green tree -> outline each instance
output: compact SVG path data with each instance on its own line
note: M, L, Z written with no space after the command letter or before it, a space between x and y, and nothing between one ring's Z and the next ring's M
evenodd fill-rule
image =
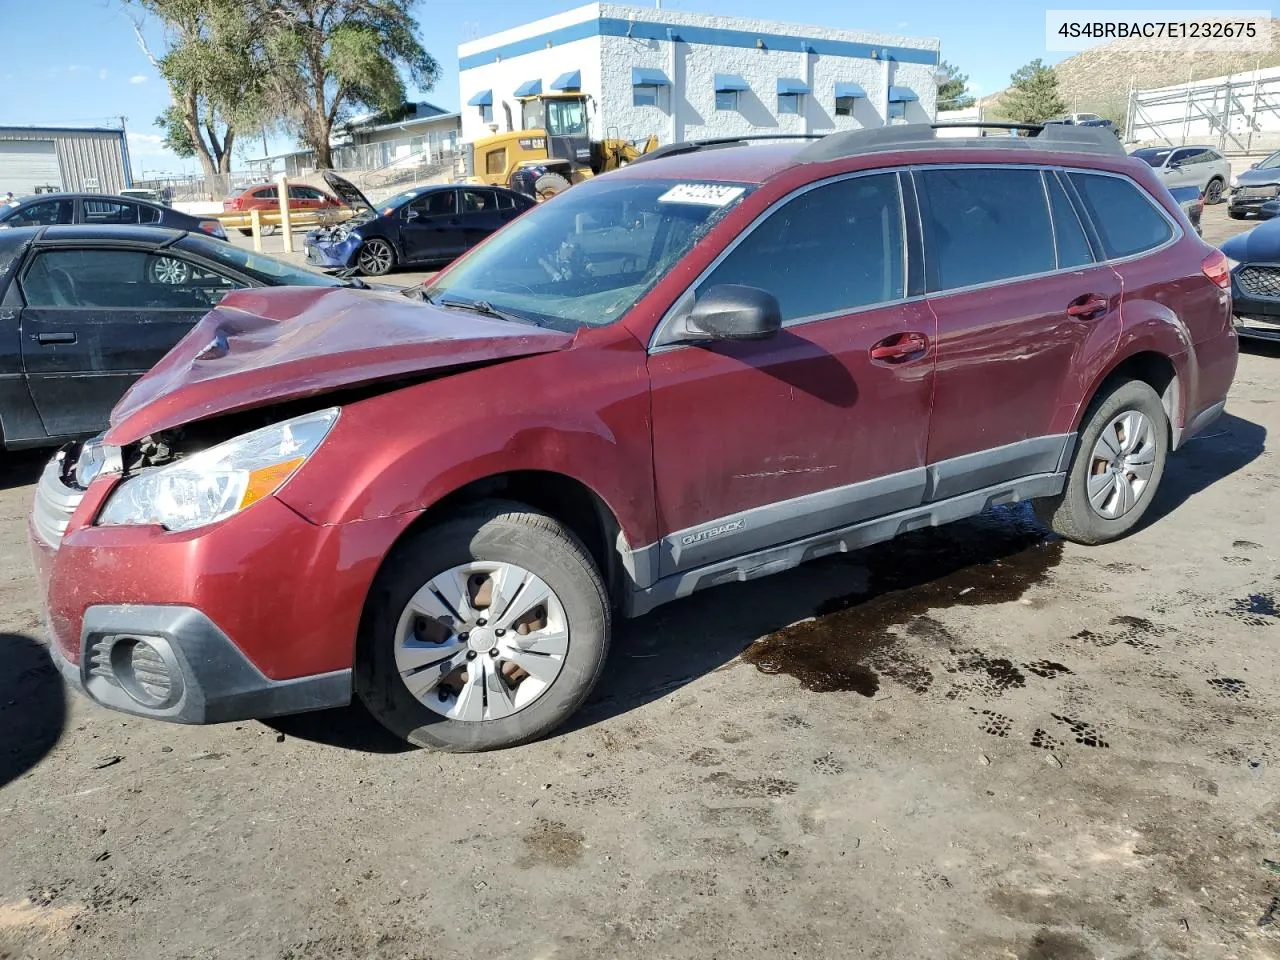
M257 127L263 115L264 73L250 8L244 0L124 0L138 14L133 21L140 46L168 84L172 103L155 121L164 132L166 145L181 157L197 156L207 177L229 172L237 130ZM150 14L163 28L165 49L159 54L152 52L142 31L142 18Z
M944 60L940 66L939 70L947 75L947 79L938 85L937 104L937 110L957 110L966 109L973 106L977 100L968 92L969 76L960 72L956 66Z
M1066 110L1066 104L1059 94L1057 77L1054 71L1037 58L1014 73L1011 78L1012 85L1001 97L1000 112L1012 121L1026 123L1036 123L1062 113Z
M286 125L293 130L303 144L315 151L317 168L332 167L330 140L334 126L349 117L354 107L386 112L399 109L405 98L405 74L421 90L431 90L439 74L439 65L418 40L418 25L411 12L412 0L256 0L271 98Z

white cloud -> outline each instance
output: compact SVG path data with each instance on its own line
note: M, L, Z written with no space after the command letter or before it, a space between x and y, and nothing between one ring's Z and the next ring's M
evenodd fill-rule
M147 76L138 74L140 75L134 75L129 78L129 83L134 85L146 83L148 80Z
M909 26L909 21L899 21L896 26L899 30L905 28Z
M108 78L109 72L107 68L101 68L98 73L99 80L104 81Z
M982 93L984 89L983 85L980 83L972 81L967 83L967 88L969 93L977 95Z
M81 65L76 65L74 64L67 67L67 71L72 74L82 72L89 69Z
M163 136L156 134L145 133L133 131L129 131L127 135L131 147L136 146L140 148L159 148L163 141Z

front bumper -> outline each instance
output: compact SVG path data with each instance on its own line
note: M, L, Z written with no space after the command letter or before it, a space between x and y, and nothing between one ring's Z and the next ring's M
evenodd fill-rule
M352 673L350 669L276 682L263 675L213 622L198 610L184 606L102 605L90 607L84 614L78 664L66 658L58 642L50 643L51 656L67 684L103 706L127 713L180 723L199 724L261 718L343 706L351 700Z
M52 654L68 683L104 706L134 714L185 723L216 722L339 706L350 702L356 636L367 595L381 561L413 515L331 525L313 524L275 497L267 497L238 514L198 530L171 533L158 527L99 527L91 523L118 479L102 476L82 492L69 484L59 457L42 474L29 524L29 539L44 604Z
M1242 263L1232 269L1232 305L1235 329L1239 336L1257 339L1280 340L1280 264L1264 264Z
M1271 214L1263 209L1264 205L1277 199L1277 194L1273 193L1265 196L1243 196L1238 189L1229 196L1228 207L1230 213L1254 213L1263 216L1270 216Z
M350 234L341 241L335 241L318 236L314 232L306 235L304 242L306 261L309 265L330 269L345 269L353 266L361 243L361 239Z

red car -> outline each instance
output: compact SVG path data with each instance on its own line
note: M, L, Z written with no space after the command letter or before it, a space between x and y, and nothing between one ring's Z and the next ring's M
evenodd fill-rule
M224 213L246 213L253 209L280 211L278 186L273 183L250 186L223 201ZM302 184L288 184L289 212L341 209L346 205L342 201L317 188ZM252 230L240 229L241 234L250 235ZM274 230L274 225L269 225L267 232Z
M185 722L223 721L337 706L357 695L387 727L414 743L464 751L507 746L546 734L582 704L603 669L614 612L633 617L702 588L761 575L1026 498L1061 536L1092 545L1128 533L1151 505L1169 455L1222 413L1238 360L1224 257L1202 242L1146 164L1126 158L1110 132L1055 125L1016 136L938 140L927 125L835 134L808 144L679 144L565 192L495 234L410 297L340 287L234 291L121 400L103 437L64 449L44 471L30 525L57 661L68 682L101 704L134 714Z

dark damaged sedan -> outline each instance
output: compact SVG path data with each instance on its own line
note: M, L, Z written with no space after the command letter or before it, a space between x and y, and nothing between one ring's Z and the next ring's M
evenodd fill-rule
M535 204L532 198L499 186L450 184L411 188L388 199L376 208L351 182L331 172L324 173L325 181L356 213L352 219L331 227L321 227L306 234L305 244L307 263L329 270L353 269L369 276L380 276L399 266L411 264L442 265L453 260Z
M1228 239L1220 247L1231 263L1233 309L1237 333L1243 337L1280 341L1280 219L1265 222L1251 230Z

